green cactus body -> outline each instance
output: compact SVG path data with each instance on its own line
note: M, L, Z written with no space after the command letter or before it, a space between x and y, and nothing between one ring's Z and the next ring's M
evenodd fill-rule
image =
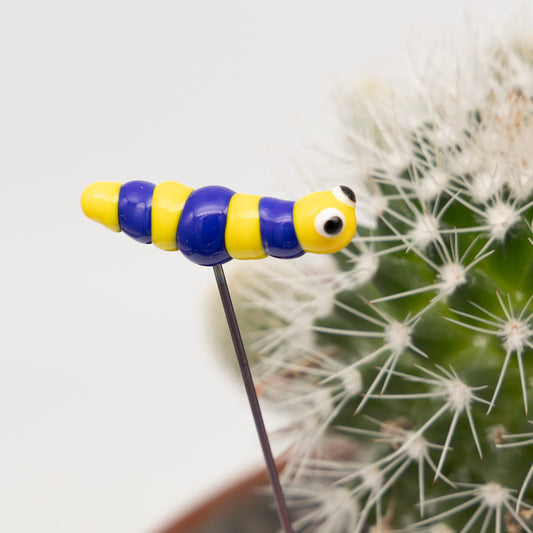
M418 84L422 89L408 101L393 95L361 96L358 105L343 113L342 128L347 138L342 168L316 185L329 185L338 180L356 189L363 221L351 246L332 263L299 261L272 267L260 265L241 283L238 304L259 380L260 392L277 408L295 416L288 429L293 440L285 473L285 488L300 531L340 532L410 528L451 528L458 531L533 531L533 427L527 417L532 410L533 366L533 248L532 244L533 188L533 69L530 52L516 44L476 53L454 77L433 71ZM357 173L363 178L349 181L346 176Z

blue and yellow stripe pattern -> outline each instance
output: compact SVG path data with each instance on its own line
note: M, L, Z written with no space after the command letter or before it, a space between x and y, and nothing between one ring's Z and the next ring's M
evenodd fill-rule
M190 261L207 266L222 264L232 259L259 259L268 256L287 259L298 257L306 252L321 253L333 253L345 247L352 239L356 230L355 196L352 190L344 185L331 190L312 193L296 202L238 193L222 186L207 186L195 190L177 182L169 181L156 185L146 181L131 181L124 184L113 182L98 182L88 186L82 194L82 208L87 216L114 231L122 231L139 242L154 245L166 251L180 250Z

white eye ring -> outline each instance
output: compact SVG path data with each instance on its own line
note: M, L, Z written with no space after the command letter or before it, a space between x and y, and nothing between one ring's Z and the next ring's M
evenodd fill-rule
M326 238L332 238L338 236L344 230L345 224L345 216L341 211L335 208L329 207L320 211L316 216L314 222L314 227L318 234Z
M336 199L348 206L355 208L356 203L355 200L355 196L352 190L348 187L344 186L344 188L348 190L349 193L351 193L351 197L346 194L343 190L343 186L335 186L331 191Z

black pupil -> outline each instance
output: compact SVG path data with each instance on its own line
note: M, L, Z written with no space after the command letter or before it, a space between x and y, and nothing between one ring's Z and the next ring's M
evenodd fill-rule
M326 221L324 225L324 229L327 234L332 235L339 233L342 228L343 224L342 220L340 217L334 216Z
M345 196L355 203L356 199L355 194L353 190L347 186L343 186L345 185L341 186L340 187Z

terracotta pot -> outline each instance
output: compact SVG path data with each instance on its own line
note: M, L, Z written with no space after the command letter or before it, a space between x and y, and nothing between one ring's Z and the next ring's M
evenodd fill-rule
M195 508L189 513L156 533L273 533L279 531L281 526L276 513L274 500L268 489L268 478L265 470L255 473L243 479Z
M281 526L276 510L274 499L270 489L268 477L265 469L258 471L236 483L208 500L165 528L156 533L277 533L281 531ZM361 450L358 442L343 436L332 436L325 441L320 457L327 460L359 461L362 457ZM283 455L277 459L277 466L280 473L286 467L287 455ZM298 519L298 511L294 510L290 514L293 520Z

